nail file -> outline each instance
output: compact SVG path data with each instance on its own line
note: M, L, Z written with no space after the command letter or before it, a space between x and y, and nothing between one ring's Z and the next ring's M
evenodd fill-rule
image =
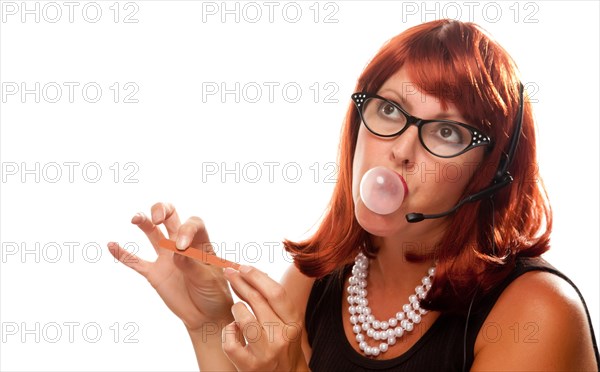
M220 258L210 251L210 253L196 248L190 247L185 250L178 250L174 241L166 239L161 239L158 244L162 248L170 250L178 254L186 256L218 267L225 268L229 267L239 271L240 264Z

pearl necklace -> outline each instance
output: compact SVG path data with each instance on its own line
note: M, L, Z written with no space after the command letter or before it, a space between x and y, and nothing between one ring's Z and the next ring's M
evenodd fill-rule
M348 295L347 300L349 304L350 322L353 326L353 331L356 335L356 340L359 344L359 348L368 356L376 356L387 351L389 346L396 344L396 339L413 330L415 324L421 323L422 315L427 314L427 310L420 308L419 300L425 298L431 286L432 280L435 274L435 267L428 268L428 275L423 277L420 284L415 289L415 294L408 296L409 303L403 305L402 310L396 313L395 317L390 318L386 321L380 321L375 318L368 304L367 295L367 280L369 260L362 252L356 256L354 265L352 269L352 275L349 279ZM368 346L367 337L380 342L378 346Z

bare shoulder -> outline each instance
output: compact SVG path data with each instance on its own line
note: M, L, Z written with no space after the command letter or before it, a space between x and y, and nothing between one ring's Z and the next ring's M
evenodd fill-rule
M300 310L303 320L305 315L308 299L315 279L306 276L300 272L296 266L292 264L286 271L283 276L281 282L282 285L285 289L286 293L292 300L296 308ZM305 325L303 326L302 339L302 349L307 363L308 365L312 352L309 344Z
M312 286L314 282L314 278L308 277L301 273L296 266L292 264L288 268L284 274L281 281L282 286L286 289L286 292L300 308L304 311Z
M560 277L551 273L540 271L534 271L523 274L513 281L503 292L482 326L475 343L475 359L472 370L542 370L546 371L571 370L596 371L597 367L585 309L576 291L570 284Z

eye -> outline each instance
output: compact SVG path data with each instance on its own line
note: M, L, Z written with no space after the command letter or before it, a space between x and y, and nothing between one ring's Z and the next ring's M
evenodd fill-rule
M453 128L446 127L444 127L439 129L439 135L443 138L451 140L453 136L455 137L460 134L452 129Z
M385 101L381 101L379 107L379 111L380 115L384 118L393 120L397 120L403 117L402 113L398 110L398 108L391 104Z
M436 130L436 135L446 142L453 143L463 143L463 137L461 129L454 125L449 125L440 125Z
M424 128L424 140L429 144L437 146L442 145L463 146L469 143L470 137L469 131L461 126L450 123L440 122L430 122Z

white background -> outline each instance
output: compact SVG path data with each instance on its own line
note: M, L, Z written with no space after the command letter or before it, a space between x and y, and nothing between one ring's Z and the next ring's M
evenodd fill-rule
M374 2L360 1L273 3L272 20L266 3L227 3L227 9L240 9L222 18L222 2L178 1L74 2L72 21L65 3L27 2L28 10L39 6L39 23L33 13L22 17L23 3L3 1L0 29L1 129L1 234L2 246L0 304L2 331L0 370L128 370L165 371L197 369L196 362L185 329L141 276L112 259L105 247L108 241L118 241L148 260L155 255L142 233L128 222L134 214L161 200L175 203L182 218L197 214L205 220L212 240L222 247L226 258L252 264L279 279L289 260L273 242L304 237L319 219L334 188L327 178L335 161L340 127L357 77L383 42L414 24L446 16L479 23L498 39L518 63L532 99L538 123L540 168L554 209L554 231L547 259L574 280L587 300L596 331L599 327L598 150L598 2ZM204 95L207 86L232 89L239 83L239 104L233 95ZM39 104L34 94L21 95L21 88L32 89L40 83ZM87 84L100 87L103 95L94 104L95 89L81 90ZM256 86L262 87L262 96L254 103L248 102L256 98ZM276 162L270 179L266 162ZM67 163L76 163L70 180ZM295 87L302 89L297 102L291 103L296 94ZM62 96L56 100L56 86L61 87ZM71 82L74 89L71 103L68 86ZM268 83L275 87L269 98ZM234 172L225 175L223 165Z

